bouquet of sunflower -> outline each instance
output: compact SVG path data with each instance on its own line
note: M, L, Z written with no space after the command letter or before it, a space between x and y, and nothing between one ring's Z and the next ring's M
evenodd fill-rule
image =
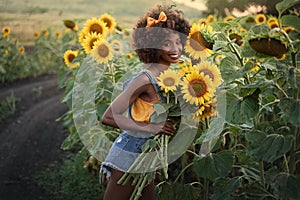
M158 84L160 87L160 94L166 98L153 105L155 111L151 117L151 122L158 123L166 121L169 123L168 119L172 119L170 122L177 128L183 124L194 126L202 121L204 121L217 114L216 107L216 99L215 94L216 88L221 82L220 72L216 65L206 61L199 63L201 64L193 65L187 61L182 61L179 65L173 66L169 69L162 72L158 78ZM135 188L130 199L136 200L140 198L142 191L146 184L152 181L157 170L162 169L163 178L168 179L168 163L172 162L172 159L170 159L172 152L169 148L169 144L179 132L186 132L187 130L183 128L174 135L172 136L161 134L156 135L154 138L149 140L143 145L142 152L137 158L128 171L121 178L118 183L123 185L127 184L130 179L132 179L132 184Z

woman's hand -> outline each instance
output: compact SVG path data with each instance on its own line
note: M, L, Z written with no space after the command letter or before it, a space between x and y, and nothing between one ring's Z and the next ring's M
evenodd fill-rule
M175 121L172 119L168 119L164 122L160 123L152 123L150 126L150 130L151 128L150 132L152 132L156 134L163 134L171 136L176 132L175 125Z

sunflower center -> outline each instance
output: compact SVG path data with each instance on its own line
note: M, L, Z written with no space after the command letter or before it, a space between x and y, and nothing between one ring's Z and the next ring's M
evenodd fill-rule
M110 28L111 26L111 21L109 19L105 18L104 17L103 22L105 22L107 27Z
M90 33L95 32L99 34L102 34L103 32L103 28L98 24L92 24L90 27Z
M108 56L109 54L109 48L104 44L100 44L98 47L98 54L99 56L104 58Z
M202 33L198 31L196 32L191 35L190 44L193 49L197 51L203 51L203 49L208 48L208 49L212 49L213 45L205 40L204 36L201 34Z
M278 24L275 22L273 23L271 23L270 26L271 29L276 28L278 28Z
M263 17L259 17L258 20L261 24L262 23L265 21Z
M75 55L74 54L70 54L68 57L68 59L70 63L75 59Z
M207 91L207 86L204 81L199 79L196 79L189 82L188 90L191 95L196 97L200 97L204 95Z
M199 35L201 34L200 32L196 32L191 35L190 44L193 49L197 51L202 51L205 47L202 46L201 43Z
M172 86L176 83L175 82L174 78L168 77L170 78L166 78L163 80L163 84L168 87Z
M199 73L203 72L204 74L209 76L211 79L212 80L214 80L214 75L210 70L206 69L203 69L199 70Z

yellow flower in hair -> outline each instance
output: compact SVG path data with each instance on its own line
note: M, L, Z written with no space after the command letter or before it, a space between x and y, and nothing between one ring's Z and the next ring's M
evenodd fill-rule
M167 17L165 13L163 12L161 12L157 20L151 17L148 17L147 20L147 25L146 27L147 29L155 24L158 24L159 22L163 22L167 21Z
M174 91L176 90L178 85L180 84L180 79L181 77L176 71L169 69L164 71L159 75L158 80L158 84L162 90L164 90L166 93L170 91Z

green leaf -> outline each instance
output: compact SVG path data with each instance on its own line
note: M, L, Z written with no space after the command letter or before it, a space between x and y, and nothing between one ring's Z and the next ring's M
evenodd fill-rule
M231 93L227 93L227 108L226 117L225 119L229 122L235 124L242 124L246 122L256 115L257 114L259 110L258 94L259 93L255 92L254 93L243 98L240 98Z
M162 184L160 184L155 188L156 192L156 198L154 199L161 200L172 200L176 199L181 200L188 199L186 200L194 199L198 199L198 195L199 193L196 187L193 186L189 184L185 184L175 183L171 184L166 182Z
M97 115L100 117L102 117L104 113L109 105L110 104L104 103L100 103L98 104L97 105Z
M245 135L246 140L252 144L256 146L259 146L261 141L266 137L266 133L263 132L259 130L253 130L251 131L247 131L247 133Z
M291 149L293 137L291 135L285 136L277 134L269 134L258 146L258 147L251 151L249 151L253 153L252 155L253 157L259 159L257 160L262 160L271 163L285 154Z
M281 15L284 11L297 4L298 3L300 3L300 0L284 0L280 2L275 5L276 10L280 13L278 14Z
M299 16L291 15L284 15L282 18L282 25L285 26L289 26L293 27L297 29L300 29L300 20Z
M213 118L210 123L210 126L204 134L205 136L203 140L203 142L207 142L217 137L222 133L225 121L223 118L222 118L216 117L218 118Z
M240 68L239 69L237 61L234 58L230 57L224 57L226 58L222 59L220 66L220 71L222 75L222 79L226 82L230 82L235 80L236 78L240 77L240 74L238 73Z
M300 100L296 100L288 98L285 98L280 100L279 107L284 114L287 121L291 123L292 125L297 126L299 127L300 125Z
M294 176L290 174L282 173L275 177L274 184L274 189L275 189L274 193L281 199L297 200L300 199L300 192L299 187L300 189L300 182L298 177L298 179Z
M239 177L235 177L231 179L229 178L220 178L216 179L213 185L214 189L214 192L211 197L212 200L232 200L234 199L232 195L233 192L238 189L239 186L241 186L241 180Z
M233 164L234 156L231 150L224 150L226 151L222 151L215 154L210 154L206 156L202 157L196 157L193 162L194 164L194 169L196 173L199 177L207 178L211 180L213 180L219 177L223 177L227 175L231 170Z

